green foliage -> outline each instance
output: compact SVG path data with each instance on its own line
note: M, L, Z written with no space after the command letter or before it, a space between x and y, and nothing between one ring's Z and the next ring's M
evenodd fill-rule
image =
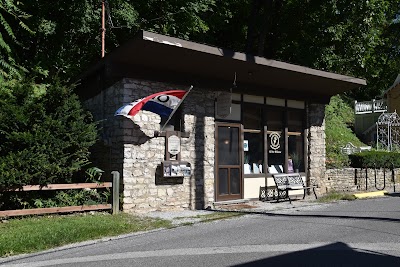
M0 33L0 80L15 78L21 78L21 72L26 70L17 63L14 57L11 42L18 45L19 43L15 34L15 31L8 21L11 19L15 21L20 29L22 29L31 34L33 33L27 25L22 21L24 20L30 17L30 16L19 8L22 2L11 0L2 0L0 3L0 29L3 29ZM5 35L1 34L2 31Z
M56 82L48 87L38 87L31 83L4 84L0 89L0 135L1 141L0 146L0 188L18 187L29 184L36 184L45 185L49 183L55 183L70 182L73 174L89 163L89 147L93 145L97 137L97 130L90 114L83 110L77 96L73 94L71 88L61 86Z
M88 180L92 182L99 181L100 181L101 177L104 172L104 171L96 167L91 167L87 169L86 172L85 172L88 177L87 181Z
M106 52L111 51L133 37L139 29L152 31L194 41L202 42L239 51L246 51L253 55L262 54L269 58L368 79L368 85L361 89L348 92L347 95L360 101L370 99L381 94L394 80L400 67L398 38L400 30L397 1L383 0L366 1L336 0L319 1L315 0L264 1L256 0L237 0L227 1L205 0L174 0L170 1L158 0L113 0L107 5ZM35 69L48 71L49 76L42 79L51 79L55 75L61 76L64 82L74 79L94 62L100 60L101 42L101 0L82 0L80 1L58 2L56 6L50 1L25 1L22 7L32 15L29 19L29 27L36 30L36 34L32 35L19 26L19 21L9 16L7 20L8 28L23 46L8 44L13 53L13 64L19 64L31 71ZM11 0L4 1L8 3L22 3Z
M109 203L111 194L110 189L88 189L83 189L48 191L13 192L4 192L0 193L0 210L25 209L41 208L60 207L73 206L90 205L105 204Z
M391 47L398 46L396 41L387 39L398 37L398 33L389 32L391 27L397 28L394 21L398 12L398 2L386 0L362 1L356 1L346 0L342 1L332 0L324 1L310 0L293 1L286 1L278 11L279 21L280 26L274 34L276 52L272 57L315 68L368 79L368 86L345 93L356 100L368 100L380 95L386 88L387 83L382 84L381 76L386 75L392 76L388 81L392 82L397 75L398 68L391 68L389 62L400 62L396 58L399 52Z
M357 198L353 195L355 194L344 193L338 192L329 192L329 193L321 197L316 201L321 202L331 202L341 200L354 200Z
M302 156L300 154L296 153L292 153L289 155L292 160L293 166L295 170L298 169L300 169L300 167L302 163Z
M400 153L396 152L376 151L366 151L358 153L350 155L351 166L357 168L400 168Z
M96 189L91 189L87 189L79 190L72 190L58 191L54 196L50 196L47 198L37 198L33 199L33 203L29 203L29 208L37 208L58 207L71 206L92 205L103 204L108 203L111 195L110 191L108 188L104 190L100 191Z
M326 144L327 163L327 167L340 167L348 165L348 156L341 152L341 147L345 146L349 141L356 146L365 146L355 135L351 129L354 122L354 112L352 108L338 96L334 96L326 107L325 110L325 122Z

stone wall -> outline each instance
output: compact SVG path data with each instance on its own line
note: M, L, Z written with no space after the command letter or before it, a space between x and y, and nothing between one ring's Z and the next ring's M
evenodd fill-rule
M392 178L392 174L391 170L386 170L380 169L376 170L376 183L377 187L375 187L375 173L374 169L368 169L344 168L342 169L327 169L326 174L326 180L325 184L327 188L327 191L346 191L350 192L361 191L374 191L378 190L383 189L384 185L384 178L385 176L385 184L387 188L393 186ZM395 169L394 174L394 178L397 187L400 182L400 169Z
M184 131L189 133L189 138L181 138L181 159L190 162L192 167L192 176L181 178L162 178L161 163L165 158L165 137L155 137L154 132L160 129L160 117L154 113L142 111L131 120L121 116L114 117L115 111L122 105L157 92L178 89L188 90L187 86L180 86L162 83L131 79L123 79L93 98L86 102L86 106L93 112L96 119L101 120L102 134L102 142L96 147L109 147L110 154L101 157L108 157L109 165L107 171L116 170L120 171L123 183L123 211L139 213L157 210L174 209L186 209L205 208L214 201L214 102L215 94L198 88L192 90L183 104L184 124Z
M214 103L216 92L212 92L203 88L194 88L187 97L182 107L184 116L184 131L190 134L188 138L181 138L181 159L190 163L192 167L192 176L181 178L162 178L161 162L165 159L165 137L157 137L153 134L160 128L160 117L154 113L142 111L131 120L121 116L114 117L115 111L124 104L157 92L175 89L182 89L187 90L189 86L183 86L133 79L123 79L84 103L92 112L96 120L100 121L101 133L101 140L95 147L93 162L100 168L104 169L108 175L114 169L121 173L123 192L123 211L139 213L158 210L185 209L201 209L211 205L214 200L214 172L215 138ZM307 106L308 145L307 149L308 157L308 182L319 184L322 189L320 193L325 193L327 188L327 180L325 174L325 137L324 112L325 104L311 104Z
M324 118L325 114L325 104L307 104L307 110L308 146L307 150L308 154L308 171L307 183L312 184L318 184L320 194L326 192L325 163L326 156L325 141L325 122Z

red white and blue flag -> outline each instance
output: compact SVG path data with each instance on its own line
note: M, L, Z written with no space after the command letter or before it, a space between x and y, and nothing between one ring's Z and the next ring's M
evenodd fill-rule
M137 114L140 110L144 110L152 112L157 114L163 117L169 117L175 108L179 107L180 103L184 98L186 93L190 91L178 90L172 90L168 91L160 92L138 100L123 106L116 111L115 116L120 115L131 118Z

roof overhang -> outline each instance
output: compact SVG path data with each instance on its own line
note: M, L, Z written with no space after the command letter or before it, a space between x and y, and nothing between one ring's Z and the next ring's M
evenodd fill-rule
M362 79L336 74L278 61L193 42L141 30L137 36L108 54L99 64L86 74L103 68L108 70L109 75L125 77L144 77L171 82L182 82L189 85L193 84L200 87L205 86L210 89L221 90L227 89L231 86L236 73L237 92L245 92L257 95L284 96L295 99L312 99L326 102L331 96L366 85L366 81Z

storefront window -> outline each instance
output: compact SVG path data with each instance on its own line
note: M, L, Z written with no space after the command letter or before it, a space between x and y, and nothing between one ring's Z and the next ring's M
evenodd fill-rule
M237 109L241 114L241 122L243 126L243 133L241 141L243 145L243 173L252 177L252 175L267 173L271 174L289 172L305 172L304 145L305 111L304 102L298 101L292 101L289 106L289 100L281 99L273 99L275 102L268 101L263 105L264 98L255 98L245 95ZM225 153L220 152L220 156L224 157ZM282 100L279 105L276 105L278 100ZM222 163L225 160L221 158Z
M304 141L303 133L304 125L304 118L305 114L303 109L288 109L287 113L288 115L288 172L300 172L304 171L304 149L303 145Z
M243 146L244 154L243 169L245 174L255 174L264 173L264 145L263 147L264 140L262 128L263 128L263 121L262 106L246 105L243 111L243 117L244 135Z
M284 155L285 151L284 139L285 141L284 130L284 109L280 108L274 109L268 109L266 112L266 123L268 131L267 132L268 148L267 146L268 160L268 172L272 174L276 173L280 173L284 172L285 159Z
M282 132L278 131L269 131L267 132L268 144L267 150L268 154L268 172L272 174L277 173L283 173L284 171L284 136Z
M293 110L291 109L287 111L288 115L288 128L289 132L300 132L300 134L303 130L304 112L304 110Z
M293 134L288 136L288 149L289 153L288 158L288 172L303 172L304 170L304 161L303 140L303 135L301 134Z
M278 108L276 109L268 109L266 112L266 124L268 128L269 131L282 131L282 130L284 126L284 111L282 108Z
M263 121L262 113L262 109L261 107L257 107L251 106L246 105L245 107L244 105L243 116L243 125L245 129L254 130L261 130L263 125L262 121Z
M264 168L263 164L264 160L263 135L261 131L257 133L245 132L244 135L244 174L253 174L264 173Z

